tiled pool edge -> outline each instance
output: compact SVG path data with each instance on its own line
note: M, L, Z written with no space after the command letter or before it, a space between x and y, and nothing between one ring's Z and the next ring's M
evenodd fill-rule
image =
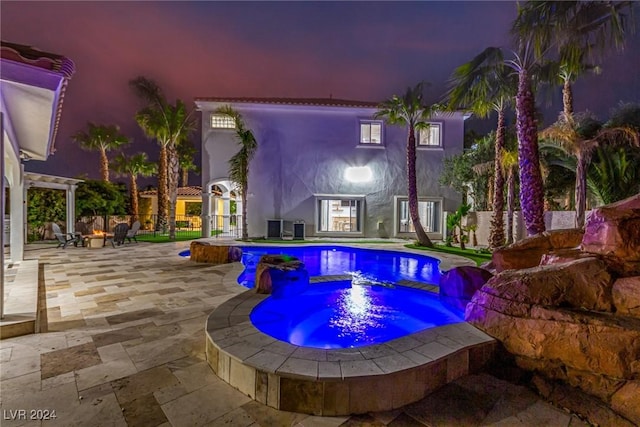
M382 344L352 349L321 350L295 346L275 339L257 330L250 321L249 315L254 306L269 296L249 290L232 298L218 307L207 319L206 332L206 357L211 368L221 379L257 401L277 409L326 416L343 415L395 409L421 399L442 386L462 376L478 371L492 356L496 348L496 340L464 322L426 330Z

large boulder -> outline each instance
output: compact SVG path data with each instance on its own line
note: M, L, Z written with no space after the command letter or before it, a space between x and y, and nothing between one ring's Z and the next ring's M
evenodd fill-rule
M483 293L530 305L536 304L545 307L571 307L602 311L611 311L612 305L612 289L613 281L611 275L607 272L605 263L595 258L585 258L562 264L539 266L528 269L506 271L492 279L483 289Z
M540 264L543 255L557 251L575 248L579 246L583 238L583 232L578 229L568 229L566 230L553 230L539 234L515 243L509 246L497 249L493 252L492 259L496 272L512 269L530 268Z
M263 255L257 265L255 279L255 287L256 293L270 294L275 298L282 298L292 296L302 292L309 286L309 275L304 265L298 258L285 255Z
M616 203L598 208L593 211L586 222L584 235L581 246L582 250L590 253L594 253L617 258L625 262L640 262L640 194Z
M222 245L213 245L207 242L192 241L190 245L190 261L214 264L221 264L240 261L242 256L242 249L236 246Z
M612 288L613 302L616 309L617 313L638 317L640 318L640 276L621 278L615 281Z
M492 273L482 268L470 266L461 266L449 270L443 274L440 280L439 291L440 299L446 304L460 310L464 310L474 294L478 290L490 279L494 276Z

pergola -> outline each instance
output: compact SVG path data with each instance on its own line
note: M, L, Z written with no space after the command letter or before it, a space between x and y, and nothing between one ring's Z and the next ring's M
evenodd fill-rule
M83 180L57 176L47 175L30 172L24 172L24 195L25 205L24 214L26 219L26 212L27 208L26 199L27 201L26 192L31 188L44 188L62 190L66 192L66 230L71 233L75 232L74 228L75 220L75 191L79 183L83 182ZM25 240L26 238L26 226L25 228Z

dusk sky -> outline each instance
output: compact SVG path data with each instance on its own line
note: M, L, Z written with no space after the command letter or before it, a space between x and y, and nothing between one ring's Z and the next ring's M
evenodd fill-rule
M329 97L379 102L421 81L432 83L426 93L429 100L438 100L446 89L446 81L453 69L489 46L511 47L508 30L516 14L515 2L238 2L15 2L3 0L0 6L2 39L66 56L76 63L76 72L67 89L55 154L46 162L30 161L24 167L29 171L73 177L98 178L98 153L81 151L70 138L90 121L101 124L117 124L134 142L126 152L146 151L153 160L157 158L158 146L145 138L133 119L141 104L128 87L128 81L141 74L158 82L172 102L178 97L191 106L195 97ZM610 109L622 101L640 102L640 25L636 24L637 33L629 37L623 53L611 51L602 62L602 75L583 77L575 86L575 111L591 110L604 120ZM558 88L546 116L544 120L553 121L562 101ZM200 185L200 177L193 175L190 184Z

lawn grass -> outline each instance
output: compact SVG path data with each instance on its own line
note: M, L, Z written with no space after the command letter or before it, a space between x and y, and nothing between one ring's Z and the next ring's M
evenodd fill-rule
M408 248L429 251L445 253L461 256L468 258L474 261L478 266L492 259L492 255L489 253L481 253L474 249L467 249L463 250L458 247L449 246L443 245L436 245L432 248L417 245L413 244L405 245Z
M140 234L136 235L136 240L140 242L161 243L166 243L171 241L168 234L164 234L156 233L155 236L152 232L148 234ZM176 233L176 239L172 241L184 241L198 239L202 237L201 233L198 229L198 231L187 231Z
M249 242L258 244L262 243L277 244L290 244L294 245L299 244L317 244L332 243L355 244L387 244L398 243L394 241L384 240L355 240L351 241L339 240L279 240L257 239L250 239ZM239 239L238 242L243 243Z

